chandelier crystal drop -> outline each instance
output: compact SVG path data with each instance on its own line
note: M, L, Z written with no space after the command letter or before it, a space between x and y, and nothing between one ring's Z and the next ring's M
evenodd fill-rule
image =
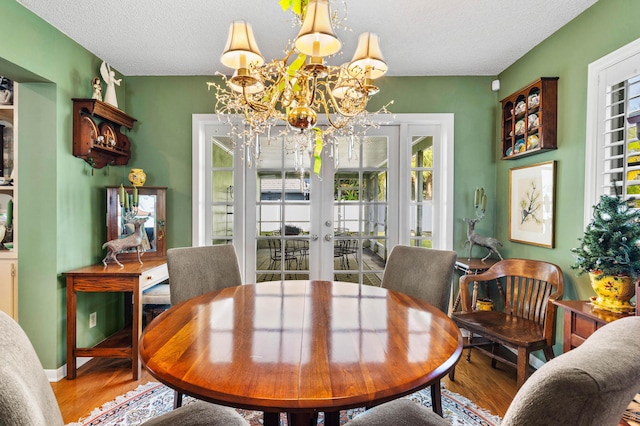
M244 21L231 22L227 43L221 57L222 64L234 70L230 77L221 75L225 84L207 83L215 88L217 100L215 110L219 117L225 117L232 128L230 133L236 144L240 143L247 149L243 152L249 165L259 160L261 141L270 141L272 126L287 124L279 135L294 143L292 149L285 149L297 156L305 153L319 161L319 152L326 143L333 150L337 141L336 136L348 136L350 140L360 140L368 128L380 126L380 121L375 118L378 113L388 113L386 105L373 113L365 110L370 97L379 91L374 80L386 74L387 66L382 55L377 34L366 32L359 36L358 45L351 61L338 66L325 64L325 58L341 54L342 43L333 30L334 24L341 25L339 18L331 13L329 0L309 0L300 15L296 14L300 30L294 41L290 41L283 58L266 63L259 49L250 24ZM319 117L326 117L325 125L318 125ZM243 118L241 125L232 118L238 116Z

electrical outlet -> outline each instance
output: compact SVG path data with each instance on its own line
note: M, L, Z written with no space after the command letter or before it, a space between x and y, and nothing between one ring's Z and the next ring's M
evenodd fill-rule
M89 319L89 328L92 328L96 326L97 322L97 314L98 313L94 312L90 314Z

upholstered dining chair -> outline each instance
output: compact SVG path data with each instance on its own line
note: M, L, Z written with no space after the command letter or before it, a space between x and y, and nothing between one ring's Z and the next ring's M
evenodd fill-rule
M547 362L528 379L516 394L502 421L501 426L542 425L550 426L579 425L618 425L626 408L640 389L640 316L631 316L609 323L592 334L582 345ZM444 426L451 424L430 411L407 399L398 399L375 407L358 416L346 425L353 426L412 425Z
M457 256L457 252L402 245L396 245L392 249L387 260L384 271L381 286L384 288L404 293L408 295L425 301L435 306L446 314L448 310L454 267ZM430 386L434 411L442 416L440 380Z
M236 251L232 245L207 246L172 248L167 250L167 261L170 289L170 300L173 305L211 291L219 290L229 287L241 285L241 278ZM182 406L182 394L176 391L174 402L174 408Z
M440 309L444 314L448 312L454 266L457 256L457 252L402 245L395 245L390 253L384 270L381 287L404 293L410 296L424 300Z
M216 245L210 246L172 248L167 250L167 263L170 287L170 300L173 305L208 292L222 289L242 284L237 256L233 245Z
M555 342L555 323L557 308L553 301L562 299L564 287L562 270L556 265L548 262L526 259L505 259L495 264L485 272L475 275L465 275L460 278L460 290L462 298L462 312L453 312L450 317L460 328L468 330L470 336L466 346L471 347L474 336L480 336L490 343L492 349L486 353L492 358L492 367L496 368L496 360L517 367L517 386L520 388L530 374L529 356L533 351L542 350L547 361L551 360L554 356L552 347ZM504 308L491 311L474 310L473 305L478 283L495 281L500 280L505 293ZM515 363L500 354L499 349L501 345L517 350L517 359ZM453 380L453 369L449 375Z
M20 326L4 312L0 311L0 424L4 425L63 426L64 422L52 388L48 381L41 363L30 341ZM249 425L234 409L198 401L153 419L145 424L152 425L217 425L221 426L234 425Z

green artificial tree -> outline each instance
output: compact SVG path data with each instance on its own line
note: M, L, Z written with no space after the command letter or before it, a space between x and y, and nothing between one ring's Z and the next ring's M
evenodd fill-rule
M580 273L589 272L601 272L601 276L629 276L635 282L640 274L640 210L633 206L633 200L624 200L618 195L614 196L602 196L598 204L593 207L593 220L586 228L583 237L579 239L581 246L570 250L575 254L576 261L572 268L579 269Z

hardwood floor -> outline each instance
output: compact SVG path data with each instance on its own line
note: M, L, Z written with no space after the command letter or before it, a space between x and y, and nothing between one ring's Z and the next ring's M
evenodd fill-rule
M65 423L74 422L87 415L93 410L112 400L117 396L134 389L139 385L155 380L144 368L139 381L132 381L128 360L110 359L93 359L78 370L77 378L73 380L64 379L51 385L58 401ZM456 368L455 381L450 381L448 377L442 381L448 390L464 396L495 415L503 416L516 392L516 372L514 368L499 364L497 369L491 369L489 358L477 351L472 352L471 362L466 362L466 350Z

